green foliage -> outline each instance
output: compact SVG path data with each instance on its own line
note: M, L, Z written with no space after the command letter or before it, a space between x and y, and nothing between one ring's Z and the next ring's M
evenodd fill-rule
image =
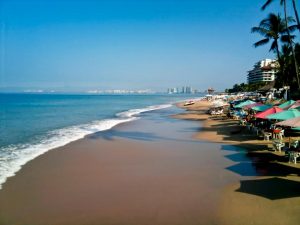
M287 42L288 38L286 34L285 23L283 19L281 18L279 14L275 15L274 13L270 13L267 18L261 21L258 27L253 27L251 30L252 33L258 33L264 37L265 38L261 40L255 43L254 42L254 47L258 47L266 44L272 41L270 48L270 51L276 52L279 58L279 52L278 45L279 47L278 41L280 40L283 42ZM289 18L287 18L291 21L293 19Z
M270 13L267 18L261 21L258 27L254 27L250 30L253 32L258 33L263 36L263 39L255 43L254 46L256 47L267 44L267 43L271 43L270 50L274 52L277 59L279 65L276 76L275 83L275 87L279 88L283 86L290 86L291 93L295 92L300 93L299 71L298 73L300 58L300 47L299 43L295 43L295 39L299 41L296 36L291 34L296 31L298 35L300 30L299 19L298 13L296 7L295 1L293 0L291 5L293 8L295 19L287 15L288 10L287 9L287 4L288 0L278 0L282 6L284 13L284 19L281 19L279 14ZM277 0L266 0L264 4L261 8L263 10ZM297 24L293 24L296 20Z
M267 84L267 82L259 82L255 83L247 84L243 83L239 84L234 84L234 86L230 89L225 89L225 92L230 93L244 92L248 92L255 91L261 88Z

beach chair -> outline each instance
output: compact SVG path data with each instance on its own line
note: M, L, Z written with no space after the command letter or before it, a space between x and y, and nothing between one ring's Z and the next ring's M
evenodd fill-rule
M216 111L215 115L222 115L223 114L223 110L220 110Z
M274 140L272 144L273 144L273 148L276 152L277 151L281 152L282 148L285 147L285 143L284 143L280 140Z
M264 141L265 140L269 141L271 136L272 136L272 133L267 132L263 132L264 137Z
M241 119L239 122L239 125L246 126L246 122L247 123L245 119Z
M283 139L284 135L284 130L281 130L278 135L278 137L279 139Z
M213 110L209 113L212 115L216 115L217 113L217 111Z
M297 163L297 158L300 157L300 152L292 151L290 151L289 154L289 163L292 162L295 164Z
M296 149L298 146L299 142L300 141L296 140L292 142L291 141L290 147L291 147Z

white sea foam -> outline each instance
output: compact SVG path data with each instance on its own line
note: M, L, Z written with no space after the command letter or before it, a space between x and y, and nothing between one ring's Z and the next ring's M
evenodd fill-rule
M167 108L173 106L170 104L166 104L162 105L158 105L150 106L145 108L137 109L133 109L123 112L117 114L118 117L124 118L128 118L133 117L144 112L146 112L160 109Z
M138 118L138 115L144 112L156 110L166 108L172 105L158 105L156 106L150 106L145 108L139 109L134 109L123 112L117 114L117 118L112 119L108 119L96 121L87 124L77 125L55 130L49 132L45 135L38 138L34 141L30 143L26 144L20 144L12 145L0 148L0 189L2 188L2 184L6 181L8 177L13 177L20 168L28 162L50 150L56 148L63 146L71 142L82 138L90 134L101 131L108 130L117 125L123 123L129 122L134 120Z

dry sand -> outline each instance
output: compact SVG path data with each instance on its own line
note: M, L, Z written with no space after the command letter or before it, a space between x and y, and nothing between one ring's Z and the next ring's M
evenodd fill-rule
M247 182L243 183L243 181L234 183L223 189L222 199L219 210L220 214L219 216L221 224L228 225L237 224L241 225L250 224L285 224L299 224L300 218L300 170L299 164L288 164L282 153L278 153L270 152L270 141L265 141L238 125L237 121L226 119L223 117L215 117L205 114L206 108L210 106L210 102L204 101L200 101L193 105L185 108L181 103L177 106L187 109L187 112L173 117L177 118L195 120L201 121L201 131L194 135L195 138L212 142L225 143L245 148L248 152L247 154L252 160L253 167L259 172L256 176L251 177L247 176L247 164L232 155L232 158L237 164L235 168L240 168L236 171L244 171L245 175L241 177L241 181L246 178Z

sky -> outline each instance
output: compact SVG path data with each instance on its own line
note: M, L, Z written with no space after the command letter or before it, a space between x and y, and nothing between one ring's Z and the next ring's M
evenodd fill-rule
M273 58L273 54L269 52L269 46L258 48L253 48L253 43L261 39L259 35L250 33L251 27L256 26L272 11L278 11L279 4L275 3L265 11L259 10L264 0L159 0L19 0L0 0L0 48L0 91L7 91L33 89L76 91L99 89L150 89L156 91L163 91L171 87L191 86L201 91L206 90L209 86L219 90L232 87L236 83L246 82L247 71L251 69L256 61L266 58Z

